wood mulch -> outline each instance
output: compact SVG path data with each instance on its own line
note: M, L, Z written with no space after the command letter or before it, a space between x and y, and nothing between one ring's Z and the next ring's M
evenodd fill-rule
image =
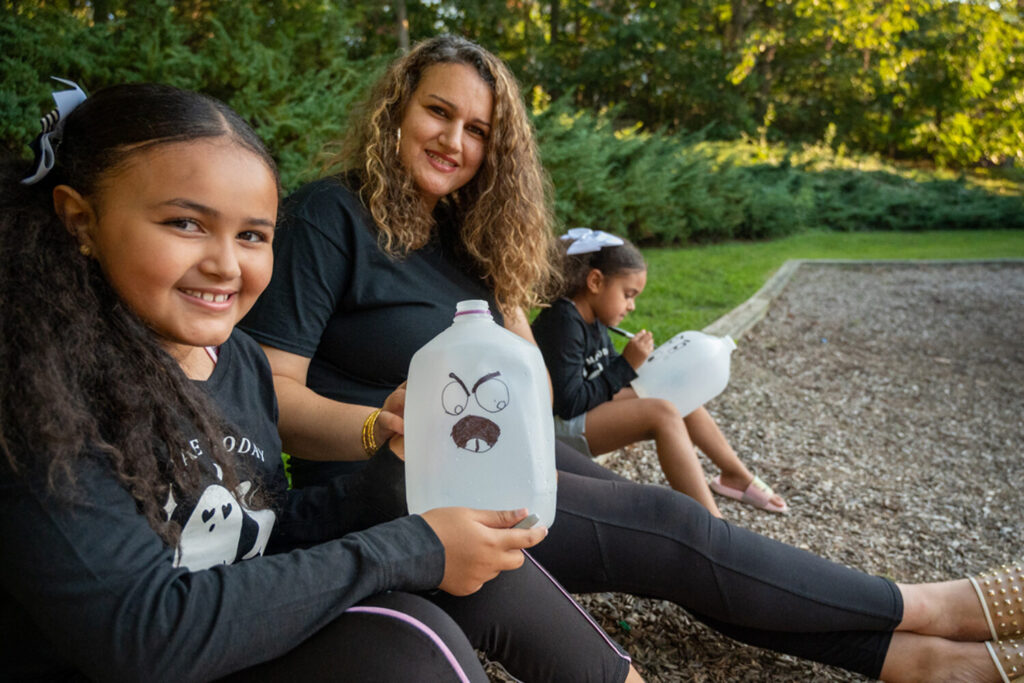
M1024 263L996 264L802 265L770 307L767 316L737 342L729 388L707 406L743 460L789 502L792 512L784 517L761 512L730 500L718 499L722 512L734 523L860 569L906 582L929 581L961 576L1024 555L1020 502L1024 465ZM736 643L699 624L673 603L608 593L578 597L609 633L628 650L646 681L864 681L859 675ZM651 441L614 453L606 465L633 480L665 485Z

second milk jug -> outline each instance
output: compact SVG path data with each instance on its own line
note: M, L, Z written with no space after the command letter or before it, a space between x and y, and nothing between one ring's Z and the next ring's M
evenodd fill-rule
M453 324L416 352L410 362L405 409L406 494L410 513L420 513L437 507L458 506L496 510L525 508L539 517L539 524L549 526L554 521L556 484L553 423L547 375L539 349L493 321L486 300L470 300L457 303Z
M697 331L685 331L676 335L653 351L637 371L637 377L630 383L640 398L654 397L669 400L674 404L682 416L686 416L722 392L729 382L731 353L737 346L730 336L717 337Z

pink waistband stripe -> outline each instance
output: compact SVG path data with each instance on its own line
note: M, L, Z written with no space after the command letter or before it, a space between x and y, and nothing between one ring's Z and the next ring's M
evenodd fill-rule
M379 615L396 619L412 626L427 635L443 654L458 676L461 683L470 683L469 678L458 662L454 655L438 634L421 621L400 611L381 607L361 606L354 606L345 610L346 613L362 613Z

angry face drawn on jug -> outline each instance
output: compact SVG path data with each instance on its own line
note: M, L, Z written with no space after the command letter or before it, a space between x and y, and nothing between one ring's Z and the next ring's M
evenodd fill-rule
M469 400L471 396L475 399L475 403L487 413L494 414L503 410L509 403L509 388L500 377L501 372L495 371L479 377L470 389L464 381L453 372L448 373L452 380L442 390L442 406L446 413L453 416L462 416L452 428L451 436L455 444L461 449L479 453L489 451L497 442L501 433L500 426L486 416L464 414L470 404Z

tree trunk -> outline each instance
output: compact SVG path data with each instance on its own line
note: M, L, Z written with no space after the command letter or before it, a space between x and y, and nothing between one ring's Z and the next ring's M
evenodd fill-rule
M731 8L729 23L724 27L723 44L726 52L732 52L743 39L747 28L754 16L756 7L743 0L731 0L730 4Z
M397 36L399 49L403 52L408 52L410 46L409 25L407 14L407 9L405 0L396 0L395 4L397 19Z
M110 2L107 0L95 0L92 2L93 14L93 20L94 24L103 24L108 22L110 10Z
M560 22L560 0L551 0L550 7L550 43L553 45L557 44L559 40Z

